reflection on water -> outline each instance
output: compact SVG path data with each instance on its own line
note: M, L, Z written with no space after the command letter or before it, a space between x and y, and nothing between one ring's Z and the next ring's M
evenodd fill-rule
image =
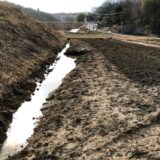
M61 58L51 66L49 68L54 70L47 75L46 74L46 79L41 83L43 84L38 84L33 96L31 97L31 101L29 102L24 102L18 110L13 116L13 120L9 129L8 130L7 135L8 137L4 143L0 154L0 160L4 160L7 156L7 155L11 155L20 150L26 145L26 141L33 133L33 129L35 128L36 118L42 115L40 109L45 101L45 100L50 92L56 89L61 84L62 80L66 75L68 73L75 67L75 60L64 55L65 51L69 48L69 44L67 44L65 48L58 54L58 58Z
M77 33L80 29L71 29L69 32L73 33Z

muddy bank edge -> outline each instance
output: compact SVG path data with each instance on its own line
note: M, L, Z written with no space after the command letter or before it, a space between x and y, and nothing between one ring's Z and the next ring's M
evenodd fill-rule
M0 2L0 57L0 120L0 148L6 137L6 132L9 125L12 119L12 114L17 110L21 103L25 100L30 100L31 93L33 92L36 86L35 82L43 80L45 72L48 72L47 69L50 64L54 62L56 55L65 45L66 40L61 33L59 33L46 25L38 22L27 16L18 9L13 7L6 3Z

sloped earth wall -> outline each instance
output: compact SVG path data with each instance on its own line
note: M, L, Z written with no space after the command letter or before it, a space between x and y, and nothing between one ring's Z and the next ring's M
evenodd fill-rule
M48 72L47 68L55 59L56 55L63 47L65 43L65 38L59 33L46 25L40 23L25 15L18 9L11 6L7 3L0 2L0 148L6 137L6 132L9 125L12 119L12 114L17 110L21 103L25 100L30 100L31 93L33 92L36 86L36 81L42 81L44 72Z

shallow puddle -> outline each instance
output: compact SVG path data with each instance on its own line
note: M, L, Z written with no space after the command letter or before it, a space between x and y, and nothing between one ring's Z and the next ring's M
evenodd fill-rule
M81 29L76 28L74 29L72 29L68 32L72 33L76 33Z
M75 63L75 59L67 57L64 54L69 47L68 43L65 48L58 54L57 59L60 59L54 63L54 64L50 66L50 69L54 69L47 75L45 75L45 80L41 83L43 84L37 83L37 87L32 97L30 102L24 102L21 106L13 116L13 120L7 133L8 138L6 140L3 145L0 155L0 160L4 160L9 156L7 155L12 155L21 150L26 144L26 140L33 134L33 130L35 127L35 123L37 123L37 118L41 116L42 116L42 114L40 110L47 97L49 93L58 88L61 83L62 83L62 79L72 70L74 69L76 65Z

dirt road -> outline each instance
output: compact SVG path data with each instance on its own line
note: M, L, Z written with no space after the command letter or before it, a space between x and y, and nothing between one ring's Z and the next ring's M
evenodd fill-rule
M155 47L160 48L160 38L146 36L142 36L126 35L114 33L98 32L98 31L96 32L91 32L84 34L86 33L80 34L79 33L77 34L67 33L67 37L73 39L94 39L96 38L101 39L105 39L107 38L116 40L126 42L135 43L139 43L146 46L151 46Z
M124 160L133 159L156 160L160 159L160 129L160 80L160 51L158 48L146 47L140 45L130 44L110 39L80 39L87 43L87 48L90 44L90 52L86 52L77 59L77 66L64 80L62 85L48 97L48 102L44 105L42 110L43 114L33 136L28 141L28 146L19 154L9 159L27 160L32 159L40 160L44 159L55 160L73 159L80 160Z

